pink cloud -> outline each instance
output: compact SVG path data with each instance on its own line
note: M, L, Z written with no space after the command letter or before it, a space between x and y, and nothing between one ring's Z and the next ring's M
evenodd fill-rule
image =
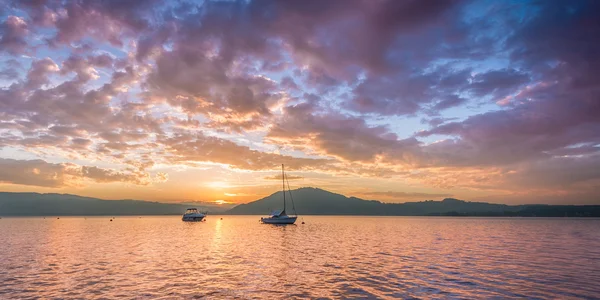
M27 24L25 20L17 16L10 15L0 26L0 51L5 51L11 54L19 54L23 53L27 50L28 44L26 38L30 32Z

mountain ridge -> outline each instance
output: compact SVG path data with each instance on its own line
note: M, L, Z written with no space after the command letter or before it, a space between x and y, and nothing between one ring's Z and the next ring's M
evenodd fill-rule
M202 205L186 203L167 203L151 201L131 199L109 200L70 194L50 193L22 192L15 193L11 192L0 192L0 216L53 216L86 215L90 216L99 215L174 215L181 214L190 206L195 206L202 210L206 210L216 213L221 213L226 210L215 205Z
M314 187L304 187L291 191L293 202L288 198L288 212L292 214L295 207L299 215L361 215L384 216L514 216L579 217L600 217L600 205L548 205L544 204L522 205L511 205L468 201L451 198L400 203L388 203L377 200L367 200L355 197L349 197ZM190 206L195 206L202 210L208 210L212 213L238 215L267 215L271 210L283 208L281 192L279 191L252 202L240 204L228 210L224 207L200 205L196 203L169 203L131 199L107 200L70 194L25 192L21 193L0 192L0 216L42 216L97 215L180 215Z
M386 216L512 216L540 216L557 217L567 216L600 217L600 205L553 205L539 204L513 205L468 201L451 198L446 198L440 201L432 200L427 200L415 202L395 203L388 203L375 200L366 200L355 197L349 197L317 188L309 187L304 187L292 191L292 196L296 198L297 213L301 215L363 215ZM227 211L228 214L268 214L270 210L283 208L281 190L268 196L252 202L241 204ZM293 213L289 208L287 213Z

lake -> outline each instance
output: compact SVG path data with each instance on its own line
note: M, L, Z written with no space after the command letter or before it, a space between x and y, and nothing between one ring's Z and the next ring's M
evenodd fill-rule
M527 298L594 299L600 295L600 219L397 217L304 216L298 219L297 225L279 226L259 224L259 216L209 216L205 223L185 223L177 216L116 217L111 223L107 217L0 218L0 299L37 297L48 298L192 298L220 299L227 298L249 299L256 298L468 298Z

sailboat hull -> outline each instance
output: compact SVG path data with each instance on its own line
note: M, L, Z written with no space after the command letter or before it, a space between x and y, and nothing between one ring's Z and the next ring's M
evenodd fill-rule
M286 193L285 186L286 178L284 170L284 166L282 163L282 183L283 205L283 210L279 211L275 211L268 217L263 217L260 221L265 224L294 224L298 216L291 217L286 214L286 204L285 191ZM290 198L292 193L289 191L289 182L288 184L288 192L290 192ZM294 215L295 213L295 209L294 207ZM293 197L292 200L293 202Z
M278 218L271 217L261 218L261 222L265 224L294 224L297 218L298 217L292 217L286 216L284 217L276 217Z

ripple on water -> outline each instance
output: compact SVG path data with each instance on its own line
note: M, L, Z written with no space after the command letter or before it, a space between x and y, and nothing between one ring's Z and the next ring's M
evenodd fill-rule
M600 289L596 283L600 281L600 220L496 218L439 218L305 217L309 224L294 226L270 226L258 224L255 217L229 216L225 221L213 216L203 223L189 224L181 222L178 217L123 217L107 226L106 218L69 218L53 219L31 218L4 218L0 226L0 293L0 299L21 298L135 298L174 299L345 298L457 299L490 298L585 298L592 299L600 294Z

